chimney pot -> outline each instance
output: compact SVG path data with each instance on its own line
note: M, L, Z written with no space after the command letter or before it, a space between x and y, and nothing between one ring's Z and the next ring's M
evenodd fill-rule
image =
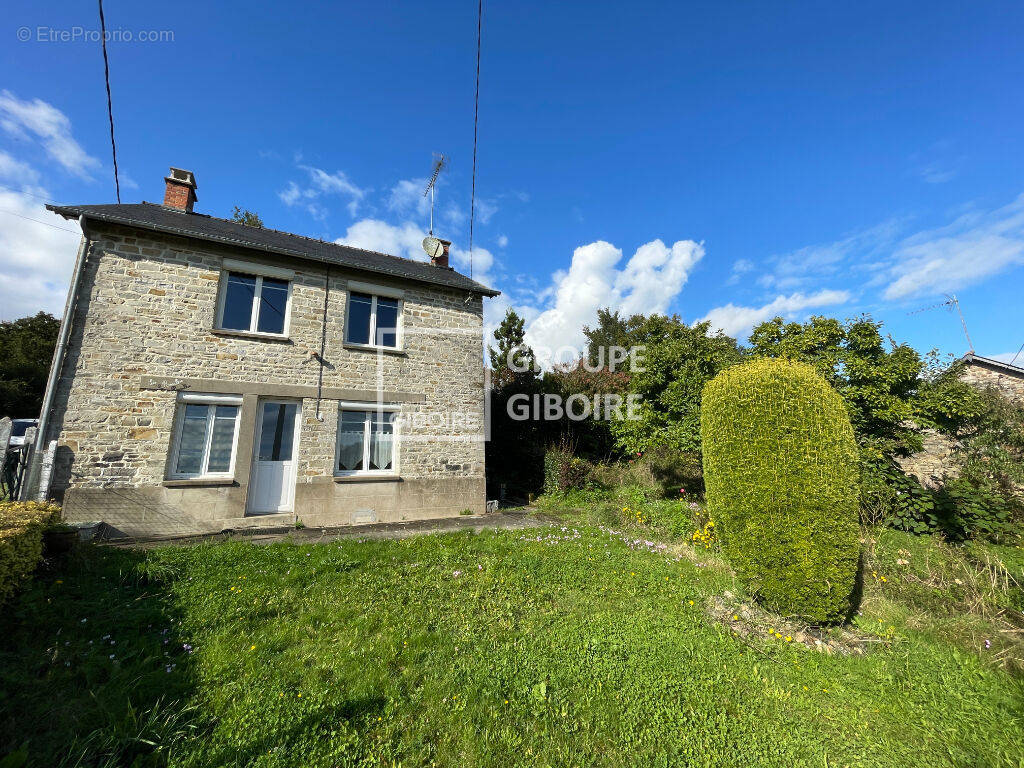
M438 267L449 268L449 250L452 242L438 238L443 246L443 251L441 255L431 259L431 264Z
M166 186L163 206L191 213L197 198L196 192L197 186L194 174L190 171L171 167L169 174L165 179Z

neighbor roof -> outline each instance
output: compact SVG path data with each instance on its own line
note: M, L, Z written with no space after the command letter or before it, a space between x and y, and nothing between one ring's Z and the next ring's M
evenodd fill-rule
M960 359L967 364L978 364L984 367L990 367L1020 377L1024 377L1024 368L1001 361L990 358L983 357L972 353L967 353Z
M408 259L270 229L254 227L202 214L185 212L150 203L134 204L72 205L67 206L47 205L48 209L66 218L78 218L125 225L164 233L231 245L337 265L360 271L380 274L467 291L493 297L501 293L478 283L454 270Z

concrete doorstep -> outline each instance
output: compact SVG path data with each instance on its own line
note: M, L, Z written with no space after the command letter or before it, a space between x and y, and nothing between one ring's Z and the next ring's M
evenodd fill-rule
M318 543L342 539L364 539L368 540L408 538L412 536L468 530L479 532L486 530L514 530L541 527L558 522L552 518L534 513L529 508L494 513L416 521L351 525L332 528L298 528L294 527L250 528L239 530L228 529L218 533L181 536L112 539L101 541L104 546L144 549L166 546L185 546L207 542L246 541L256 544L268 544L280 541L289 541L297 543Z

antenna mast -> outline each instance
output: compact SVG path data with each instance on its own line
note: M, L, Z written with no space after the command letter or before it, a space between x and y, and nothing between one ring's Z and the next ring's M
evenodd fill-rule
M433 220L434 198L434 192L437 180L441 171L447 166L448 160L443 153L434 153L433 170L424 192L424 198L429 192L430 198L430 217L429 234L433 236Z
M943 307L955 308L961 321L962 326L965 337L968 344L969 352L973 355L975 351L967 328L965 319L960 307L958 299L955 295L945 294L947 300L938 304L927 306L907 314L912 315L931 310L936 308Z

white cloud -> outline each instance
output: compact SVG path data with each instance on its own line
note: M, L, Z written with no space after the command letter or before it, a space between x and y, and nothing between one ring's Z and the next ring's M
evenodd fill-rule
M884 298L896 300L920 295L954 291L977 283L1012 267L1024 264L1024 194L1010 204L987 213L972 212L962 216L948 226L919 233L902 241L894 255L887 276L891 281L884 292Z
M423 193L428 181L425 177L414 179L400 180L391 188L387 201L387 206L389 210L404 216L414 213L425 217L429 211L429 197Z
M395 225L376 219L363 219L349 226L344 236L334 240L337 243L407 258L418 261L426 261L427 257L422 248L422 241L426 234L424 230L411 222Z
M427 261L428 258L421 245L428 232L410 221L396 225L377 219L363 219L349 226L345 235L335 240L337 243L402 257L417 261ZM491 270L495 263L494 256L488 249L475 246L473 250L472 269L473 279L486 285L491 285ZM468 251L455 244L450 247L451 265L467 276L470 272L470 259Z
M822 290L810 295L796 293L786 296L780 295L772 301L760 307L737 306L732 303L713 309L700 320L710 321L712 329L721 330L728 335L739 338L746 336L755 325L777 316L792 319L801 312L809 308L843 304L851 298L847 291L835 290Z
M496 240L498 247L502 248L506 248L508 246L509 238L505 235L499 235Z
M541 311L528 303L516 304L516 310L527 319L526 338L528 343L538 349L556 350L565 346L582 349L584 341L583 326L595 322L598 309L607 307L627 314L642 313L665 313L672 299L679 294L694 266L704 255L704 246L691 240L677 241L670 249L659 239L641 246L621 269L616 268L623 255L620 249L605 241L597 241L575 249L569 269L553 273L550 287L541 291L538 298L548 298L549 306Z
M484 199L478 199L475 204L475 215L480 222L485 225L489 223L492 217L498 212L498 205L492 201Z
M68 282L80 235L69 230L77 230L77 225L45 210L42 202L26 194L0 188L0 209L5 211L0 231L0 320L10 320L45 310L59 317L63 312ZM23 171L22 181L25 186L32 186L33 194L46 192L34 185L38 180L38 174L27 165L13 161ZM9 176L12 166L8 155L0 161L6 179L17 182Z
M299 168L307 173L309 180L307 185L301 186L294 181L290 181L284 190L279 191L278 196L285 205L292 207L303 203L311 215L322 220L328 215L328 208L319 201L323 196L336 195L349 198L346 207L350 215L355 216L361 202L369 191L359 187L349 180L345 173L339 170L332 174L315 167L299 164Z
M1024 367L1024 350L1016 352L1009 352L991 355L984 355L985 357L989 357L991 359L1014 365L1018 367Z
M90 172L101 168L100 161L89 155L72 136L71 122L63 112L38 98L31 101L22 101L9 91L5 90L0 93L0 126L11 135L28 140L33 138L41 143L48 156L68 171L84 179L91 179Z
M4 152L0 150L0 179L4 179L20 185L24 187L39 188L40 176L38 172L28 164L18 160Z
M730 276L726 282L726 285L733 285L739 282L743 275L753 270L755 266L753 262L747 259L739 259L733 264Z

